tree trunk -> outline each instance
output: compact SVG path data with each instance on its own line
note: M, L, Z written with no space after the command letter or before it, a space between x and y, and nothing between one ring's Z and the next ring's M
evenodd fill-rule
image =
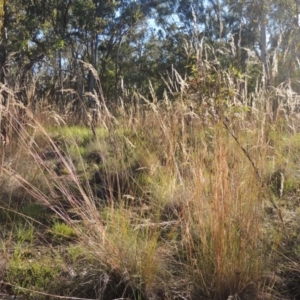
M260 4L261 8L259 17L260 29L260 45L261 57L261 61L263 65L263 73L264 87L267 91L268 90L270 86L270 77L269 64L267 56L267 43L266 24L267 22L265 10L265 5L266 5L264 0L261 0Z
M5 0L0 1L0 18L1 16L0 25L0 33L1 37L0 46L0 83L4 85L5 85L6 81L7 71L7 53L6 46L7 42L6 25L6 5ZM6 91L2 89L1 90L1 101L3 105L7 105L7 99L8 95Z

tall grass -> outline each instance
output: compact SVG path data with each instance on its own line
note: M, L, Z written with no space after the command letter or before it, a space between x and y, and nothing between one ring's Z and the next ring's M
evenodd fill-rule
M72 228L72 243L80 248L80 283L63 296L90 296L94 299L257 299L262 296L262 275L271 268L272 242L265 240L267 230L265 208L270 206L271 190L268 185L278 163L271 164L280 156L273 149L277 140L273 129L281 123L270 123L269 111L258 111L236 101L239 96L238 91L231 80L222 82L222 93L218 94L215 102L210 98L213 93L207 92L198 103L189 95L189 82L176 74L176 82L166 82L169 92L158 102L152 89L152 101L135 94L145 103L133 109L119 108L116 119L105 105L101 114L103 118L98 125L94 123L86 127L68 126L61 116L49 112L49 117L59 120L55 125L34 114L22 106L22 123L20 119L19 104L12 101L8 107L2 109L6 119L12 143L2 148L1 186L6 192L1 194L2 207L10 209L3 197L9 196L11 202L22 201L37 202L53 212L50 216ZM296 129L291 132L287 129L293 122L286 121L279 130L283 134L298 134ZM220 78L229 78L233 75L219 69ZM284 220L279 210L275 212L275 222ZM42 283L35 291L46 292ZM251 100L257 103L262 94L258 94ZM9 269L7 278L13 281L14 277ZM13 263L13 274L17 273L18 267ZM222 101L220 97L232 97L234 92L233 98ZM23 285L19 280L9 284ZM201 65L209 73L209 65ZM51 226L51 220L47 221L44 225Z
M40 134L39 139L47 140L47 146L51 148L66 171L64 175L57 174L41 155L44 150L37 147L28 147L28 132L24 127L19 133L19 146L31 157L30 161L40 169L38 176L44 176L51 183L44 191L30 178L26 178L26 174L19 175L5 168L5 172L16 179L31 197L50 208L67 224L74 229L78 237L78 242L96 263L98 273L106 273L112 283L99 292L106 297L119 296L148 298L176 291L177 285L187 290L192 282L191 296L225 299L231 295L243 293L251 285L256 288L262 266L261 262L260 223L261 188L255 176L254 171L239 147L220 122L213 128L194 127L192 133L187 133L184 142L182 132L178 134L177 129L183 130L177 120L170 124L165 121L174 118L158 106L155 112L149 112L149 120L152 124L150 132L146 119L144 123L145 128L135 128L135 133L124 140L116 133L110 133L108 138L96 140L100 153L104 143L113 143L106 146L110 154L109 163L103 163L103 171L99 174L105 178L101 181L111 193L103 194L108 199L98 199L93 192L84 158L77 158L83 172L78 174L74 165L66 150L59 148L49 134L37 123L33 124ZM137 191L129 187L136 184L142 189L150 189L148 193L136 194L121 194ZM125 155L137 156L139 163L132 171L130 158ZM127 192L121 189L123 181L128 181ZM148 168L139 178L139 169ZM129 141L132 145L130 151L126 148ZM74 138L80 138L76 129ZM80 221L74 223L74 218Z

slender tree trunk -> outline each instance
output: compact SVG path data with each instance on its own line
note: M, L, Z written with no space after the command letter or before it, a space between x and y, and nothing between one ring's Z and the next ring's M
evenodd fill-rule
M117 52L116 56L115 71L115 103L117 103L119 92L118 94L119 88L119 82L120 78L121 70L119 62L119 58L120 48L122 43L123 37L121 37L118 44Z
M59 106L63 107L65 104L63 100L64 95L63 92L63 88L62 71L62 58L61 51L59 48L57 55L58 53L58 65L59 71L58 69L59 75L58 73L59 86L59 90L57 94L57 102Z
M93 110L93 122L96 123L98 119L100 111L99 112L100 108L99 106L100 102L99 99L97 102L97 98L100 97L99 93L99 89L98 85L96 88L96 82L97 78L95 76L93 72L97 72L97 58L98 40L97 33L94 38L92 40L90 45L91 49L90 48L91 54L91 64L94 70L89 70L89 93L93 96L90 96L90 106Z
M95 92L95 79L92 70L89 70L89 93L94 94ZM90 47L91 55L91 64L93 68L95 68L95 64L94 49L94 42L92 39ZM90 103L91 105L94 101L93 97L91 97L90 99Z
M260 29L260 39L261 61L263 65L264 86L265 89L268 90L270 85L270 75L269 64L267 56L267 43L266 24L267 22L265 8L266 10L266 5L264 0L260 0L260 6L261 8L259 17Z
M0 44L0 83L4 84L6 83L7 69L7 51L6 46L7 42L6 25L6 4L5 0L0 0L0 33L1 37ZM1 90L1 100L3 105L7 105L7 99L8 95L6 91L2 89Z

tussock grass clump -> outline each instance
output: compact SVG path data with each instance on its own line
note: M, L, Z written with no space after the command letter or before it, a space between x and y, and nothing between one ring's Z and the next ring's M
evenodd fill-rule
M192 276L195 283L195 295L213 299L218 298L224 299L230 295L237 295L242 298L248 294L253 297L257 296L257 283L263 267L261 259L263 248L261 241L260 220L261 220L262 190L251 165L239 159L241 151L238 146L231 143L229 135L222 129L217 131L213 143L213 156L212 165L213 173L210 169L206 170L204 162L199 159L197 166L199 170L194 173L193 184L194 193L189 199L184 222L186 255L190 264L190 270L194 269ZM211 172L210 176L204 172Z

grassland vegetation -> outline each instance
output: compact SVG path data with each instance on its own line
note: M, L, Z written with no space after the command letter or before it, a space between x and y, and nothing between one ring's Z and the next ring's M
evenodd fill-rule
M0 291L24 299L80 298L89 299L294 299L300 296L299 285L300 242L299 237L299 150L300 142L298 107L286 105L275 111L269 109L270 94L259 91L251 97L252 106L247 104L249 99L235 100L242 97L233 82L238 82L236 75L217 68L214 77L209 76L207 85L220 84L219 94L213 99L212 94L196 95L189 89L196 81L183 80L178 73L173 81L165 81L168 90L159 101L153 91L151 100L139 95L141 102L137 107L130 102L118 107L100 107L98 122L86 123L76 119L76 115L63 116L48 106L34 112L20 105L11 90L9 105L2 108L11 142L1 147L0 200L0 219L2 231L0 238ZM91 114L87 107L85 121ZM227 78L218 83L215 78Z

